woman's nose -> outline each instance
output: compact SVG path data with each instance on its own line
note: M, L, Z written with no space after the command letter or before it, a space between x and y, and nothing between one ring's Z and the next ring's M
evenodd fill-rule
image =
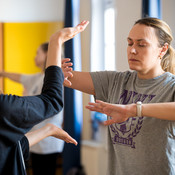
M132 45L130 52L134 54L138 53L137 52L135 47L133 46Z

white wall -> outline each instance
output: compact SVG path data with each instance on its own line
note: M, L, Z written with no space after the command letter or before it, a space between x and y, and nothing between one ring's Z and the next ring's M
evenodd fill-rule
M64 19L64 0L0 0L0 22L26 22L45 21L63 21Z
M85 20L89 20L90 22L86 30L81 33L82 49L82 53L81 51L82 57L82 71L89 71L90 69L90 50L91 32L91 0L80 0L80 21ZM91 119L90 114L90 113L84 106L87 105L90 100L90 96L84 93L83 92L83 118L82 139L85 140L89 140L91 137L92 131L90 119Z
M126 50L127 44L127 37L130 30L132 26L137 19L141 18L141 0L136 0L132 1L128 0L116 0L116 65L117 71L123 71L128 70L127 54Z
M162 0L162 19L169 24L170 27L172 31L174 39L175 40L175 20L174 21L175 14L175 0ZM175 49L175 41L174 41L173 41L172 45Z

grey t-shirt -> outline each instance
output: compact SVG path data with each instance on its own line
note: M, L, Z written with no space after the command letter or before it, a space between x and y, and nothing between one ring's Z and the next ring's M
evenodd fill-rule
M144 116L145 117L134 117L130 118L125 122L117 124L113 124L108 127L108 163L107 174L110 175L175 175L175 122L171 121L152 118ZM102 72L94 72L90 73L94 84L96 97L94 98L107 102L118 104L128 104L135 103L138 101L145 103L174 102L175 100L175 76L167 72L155 78L146 80L139 79L136 72L124 72L104 71Z

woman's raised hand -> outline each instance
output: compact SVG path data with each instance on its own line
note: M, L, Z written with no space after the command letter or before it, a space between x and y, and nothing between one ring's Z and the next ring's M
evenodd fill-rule
M56 33L52 35L52 39L58 39L58 43L59 42L62 44L67 41L71 39L76 35L81 32L85 30L85 29L89 23L90 22L85 20L81 22L81 23L74 27L67 27L60 30Z
M50 38L48 53L47 55L46 68L53 65L61 67L61 56L62 44L70 39L71 39L77 34L83 31L84 31L87 26L89 22L90 21L82 21L81 23L74 27L70 27L64 28L53 34Z

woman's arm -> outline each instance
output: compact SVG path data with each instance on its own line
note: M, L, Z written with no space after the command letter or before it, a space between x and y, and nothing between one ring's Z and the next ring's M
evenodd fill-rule
M52 136L56 138L61 139L68 143L72 143L76 145L77 145L77 144L76 140L71 137L68 133L54 125L50 123L47 124L43 127L37 130L30 132L24 135L28 138L29 144L30 147L47 137L50 136Z
M50 39L47 58L46 64L46 68L52 65L56 65L60 67L61 67L61 54L62 44L67 41L69 40L79 33L83 31L84 31L87 26L89 22L87 21L83 21L75 27L72 27L64 28L61 30L52 35Z
M20 83L21 74L17 73L4 72L0 72L0 77L3 77L8 78L13 81Z
M95 95L95 90L93 84L93 82L89 72L84 72L72 71L72 68L69 66L72 66L72 64L68 58L66 58L62 60L62 65L61 67L65 78L64 82L64 86L81 91L85 93L92 94L90 95Z
M167 102L165 103L158 103L142 104L142 116L153 117L165 120L170 120L175 121L175 102Z
M89 103L89 105L85 107L91 111L95 111L103 113L111 117L111 119L104 122L105 125L109 125L115 123L120 123L126 121L128 118L137 116L137 108L136 104L130 104L126 105L114 104L107 103L99 100L96 100L96 103ZM142 104L142 116L158 118L159 119L175 121L175 102L169 102L165 103L158 103Z
M18 135L20 139L21 135L25 133L36 124L56 114L62 110L63 104L62 90L63 82L64 78L60 67L61 65L61 45L66 41L72 38L77 34L81 32L85 29L88 24L88 21L84 21L75 27L65 28L55 33L50 39L49 48L46 66L44 82L41 94L36 96L27 96L23 97L8 95L0 95L0 108L1 112L0 121L4 127L7 125L10 131L9 132L13 133L15 128L19 128ZM12 140L16 142L17 137L11 137ZM6 134L4 131L1 135Z

